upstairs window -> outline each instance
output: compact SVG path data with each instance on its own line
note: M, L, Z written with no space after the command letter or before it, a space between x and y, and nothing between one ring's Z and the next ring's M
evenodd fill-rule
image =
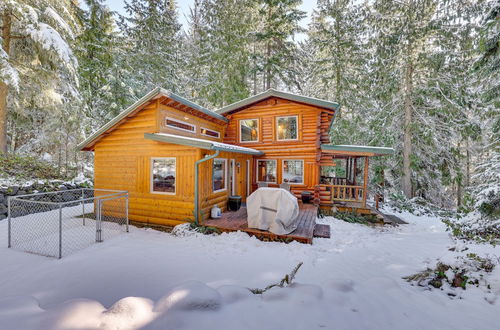
M227 169L227 160L225 159L219 159L215 158L213 162L212 183L213 192L223 191L227 188L226 184L227 180L226 167Z
M153 193L176 194L176 158L151 158L151 192Z
M290 140L298 140L298 116L287 116L285 117L277 117L276 123L277 127L277 140L283 141Z
M303 172L304 160L283 160L282 169L282 178L283 182L286 182L292 184L304 184L303 176Z
M240 125L240 142L255 142L259 140L259 123L258 119L244 119L246 120L241 120L239 121Z
M165 122L166 127L172 128L192 133L196 133L196 126L192 124L181 121L176 119L166 117Z
M257 160L257 181L260 182L275 183L277 182L276 178L277 174L276 167L276 160Z
M220 133L218 131L212 130L205 128L201 127L201 135L207 136L209 137L218 138L220 137Z

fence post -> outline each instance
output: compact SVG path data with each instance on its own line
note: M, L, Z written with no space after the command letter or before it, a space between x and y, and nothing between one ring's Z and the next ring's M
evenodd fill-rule
M57 258L61 259L62 257L62 206L63 205L59 204L59 257Z
M101 202L102 202L99 198L97 201L97 210L96 215L97 213L96 226L96 242L102 242L101 229L101 223L102 217L101 212L102 214Z
M85 205L84 205L85 203L84 198L85 200L84 188L82 188L82 210L83 226L87 225L86 224L85 213Z
M9 196L7 201L8 203L8 248L11 248L11 197Z
M125 197L126 199L125 203L125 207L126 225L126 232L129 232L129 215L128 211L129 205L129 194L127 193Z

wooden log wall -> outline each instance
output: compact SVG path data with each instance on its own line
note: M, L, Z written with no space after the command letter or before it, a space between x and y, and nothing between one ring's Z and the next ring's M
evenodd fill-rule
M334 112L329 110L279 98L271 97L225 116L230 119L224 139L225 143L235 144L263 151L265 155L254 159L268 159L277 161L277 186L282 182L282 160L297 159L304 160L304 184L292 185L292 190L298 197L303 190L314 192L314 186L319 183L321 155L320 144L329 142L328 129ZM277 118L283 116L298 116L298 139L293 141L278 141L276 134ZM239 121L246 119L259 119L259 140L255 142L240 142ZM256 188L255 174L256 170L255 161L252 169L253 187ZM332 156L326 156L324 162L332 164Z
M94 169L95 188L125 190L129 191L129 220L154 224L171 226L188 221L192 221L194 217L194 163L201 157L199 149L149 140L144 138L144 133L156 133L161 125L158 120L167 108L160 105L158 101L154 101L98 141L95 146ZM176 194L172 195L151 192L151 158L158 157L176 157ZM199 129L199 119L190 114L184 114L192 121L197 123L197 129ZM172 114L179 116L181 112L172 108Z

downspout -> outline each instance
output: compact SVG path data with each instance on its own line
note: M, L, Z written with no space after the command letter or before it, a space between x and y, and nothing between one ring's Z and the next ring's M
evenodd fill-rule
M199 226L199 183L198 185L199 177L199 172L198 174L199 166L200 164L207 161L215 158L219 155L220 151L221 150L216 150L216 151L213 155L207 156L201 159L196 161L195 166L195 181L194 202L194 223Z

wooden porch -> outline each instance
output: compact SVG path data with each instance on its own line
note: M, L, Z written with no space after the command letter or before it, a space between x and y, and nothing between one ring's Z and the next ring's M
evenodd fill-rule
M237 212L227 211L223 213L221 219L209 219L204 221L203 225L213 227L223 232L228 232L241 231L264 241L279 241L286 242L297 241L301 243L312 244L313 237L321 237L330 238L330 228L328 225L316 224L316 220L318 207L312 204L307 204L299 203L299 223L297 229L289 234L283 235L279 235L266 231L252 228L248 228L246 207L242 206Z

